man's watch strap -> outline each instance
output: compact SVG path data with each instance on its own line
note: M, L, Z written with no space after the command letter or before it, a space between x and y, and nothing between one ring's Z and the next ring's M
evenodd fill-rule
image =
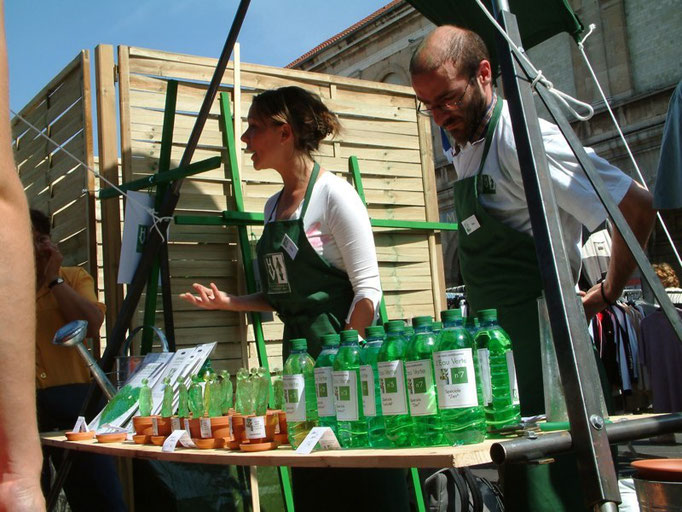
M60 284L64 283L64 279L60 277L58 277L54 279L48 284L48 288L51 289L56 286Z

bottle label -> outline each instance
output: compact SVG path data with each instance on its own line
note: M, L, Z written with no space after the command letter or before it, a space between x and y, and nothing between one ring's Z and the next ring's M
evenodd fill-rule
M263 416L245 417L245 431L247 439L260 439L266 437L265 424L265 417Z
M286 416L288 422L298 422L306 420L306 403L305 382L303 374L296 374L292 375L283 375L283 385L285 402Z
M411 416L422 416L435 415L437 411L436 393L434 383L431 360L419 360L417 361L405 361L405 368L407 376L407 382L408 394L410 402L410 412Z
M376 409L375 386L373 368L369 365L360 366L360 373L363 409L364 416L375 417L376 415Z
M474 407L479 405L477 396L476 381L472 348L438 351L433 354L434 368L438 394L438 406L442 409L448 409Z
M403 361L397 360L398 361L378 362L378 369L382 409L383 416L400 415L408 414L405 386Z
M488 406L488 405L492 404L492 391L490 367L489 352L487 348L477 350L478 359L481 381L484 405Z
M317 401L318 413L319 417L326 417L335 416L336 412L335 409L333 389L332 371L331 367L314 368L315 384Z
M159 435L158 422L158 418L156 417L152 417L152 435L157 436Z
M518 384L515 371L515 365L514 358L512 350L506 352L507 369L509 378L510 387L509 385L512 404L515 405L519 405L520 403L519 397Z
M359 418L357 386L357 379L355 371L336 371L332 372L333 380L334 394L336 415L338 421L357 421Z

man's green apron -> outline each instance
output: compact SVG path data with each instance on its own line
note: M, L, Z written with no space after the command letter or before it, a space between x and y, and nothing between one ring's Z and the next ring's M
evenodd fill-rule
M544 407L537 299L543 292L533 237L507 226L490 215L480 203L478 194L493 191L493 187L482 185L489 180L482 172L502 110L503 101L498 99L487 131L481 163L476 175L454 182L455 209L459 224L458 235L460 265L470 307L475 312L484 309L497 308L499 324L506 330L512 340L522 415L526 416L544 413ZM506 510L515 511L575 511L584 509L581 492L566 483L579 481L573 460L564 461L559 458L556 463L541 465L516 465L503 471Z
M322 335L340 332L343 328L354 294L349 278L345 272L334 267L314 250L307 238L304 227L304 219L320 166L315 162L305 194L299 219L275 220L278 198L257 247L260 275L266 297L284 323L283 344L283 361L290 352L290 339L307 338L308 352L314 359L320 354ZM317 469L293 468L292 475L296 512L311 510L349 510L353 508L370 506L377 510L387 503L394 510L402 510L408 505L404 470L346 469Z

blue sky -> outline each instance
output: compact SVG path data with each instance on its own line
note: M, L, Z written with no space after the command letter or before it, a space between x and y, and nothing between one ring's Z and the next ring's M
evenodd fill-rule
M17 112L54 76L83 49L90 49L93 62L96 44L122 44L217 58L223 46L239 2L235 0L119 0L115 1L89 0L5 0L5 16L10 74L10 107ZM391 0L252 0L239 37L242 61L278 66L284 66L307 51L383 6Z

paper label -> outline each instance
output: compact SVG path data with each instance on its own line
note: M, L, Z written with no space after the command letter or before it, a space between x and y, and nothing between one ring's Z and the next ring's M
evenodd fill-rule
M184 431L185 429L188 433L190 432L189 419L187 418L185 418L183 424L184 422Z
M405 366L407 381L408 394L410 402L410 412L411 416L422 416L435 415L437 412L436 394L433 377L432 364L430 360L419 360L417 361L406 361Z
M465 231L467 235L469 235L474 232L480 228L480 224L475 215L473 215L463 220L462 219L461 224Z
M210 418L207 418L204 417L200 418L200 432L201 438L211 438L212 436Z
M515 365L514 358L512 350L508 350L506 354L507 368L510 386L511 399L513 405L519 405L520 403L519 397L518 384L515 371Z
M196 448L196 446L189 436L188 431L179 429L172 431L170 436L167 437L162 446L162 452L174 452L176 447L179 441L184 447L191 448Z
M376 417L376 406L374 374L373 371L372 366L368 365L360 366L361 390L362 394L363 412L366 417Z
M77 420L72 430L74 432L89 432L89 428L86 421L84 416L78 416Z
M382 404L382 412L384 416L399 415L408 414L403 361L399 360L398 361L378 362L378 370L380 385L380 392Z
M175 417L172 417L171 420L171 429L172 431L181 430L181 426L179 418Z
M281 246L287 253L293 261L295 259L298 252L298 248L291 238L286 233L284 235Z
M335 408L338 421L357 421L359 418L359 409L357 389L357 379L355 371L333 371L332 373L334 390Z
M492 392L491 379L489 355L489 351L487 348L477 349L477 352L481 381L483 397L483 401L485 406L492 404Z
M318 416L323 417L335 416L336 412L335 409L333 389L332 371L331 367L314 368Z
M249 417L245 418L245 429L246 435L248 439L260 439L266 437L265 426L265 416L256 416L254 417Z
M288 422L300 422L306 420L306 404L305 381L303 374L296 374L292 375L283 375L283 385L285 402L286 416Z
M158 436L159 435L158 422L158 418L154 417L152 417L152 432L154 436Z
M475 372L473 357L473 352L471 348L459 349L435 352L433 358L438 395L438 406L442 409L448 409L474 407L479 405L477 396Z
M319 443L321 449L326 450L341 449L340 445L333 431L330 427L313 427L306 437L296 450L296 454L308 454L312 452L315 447Z

